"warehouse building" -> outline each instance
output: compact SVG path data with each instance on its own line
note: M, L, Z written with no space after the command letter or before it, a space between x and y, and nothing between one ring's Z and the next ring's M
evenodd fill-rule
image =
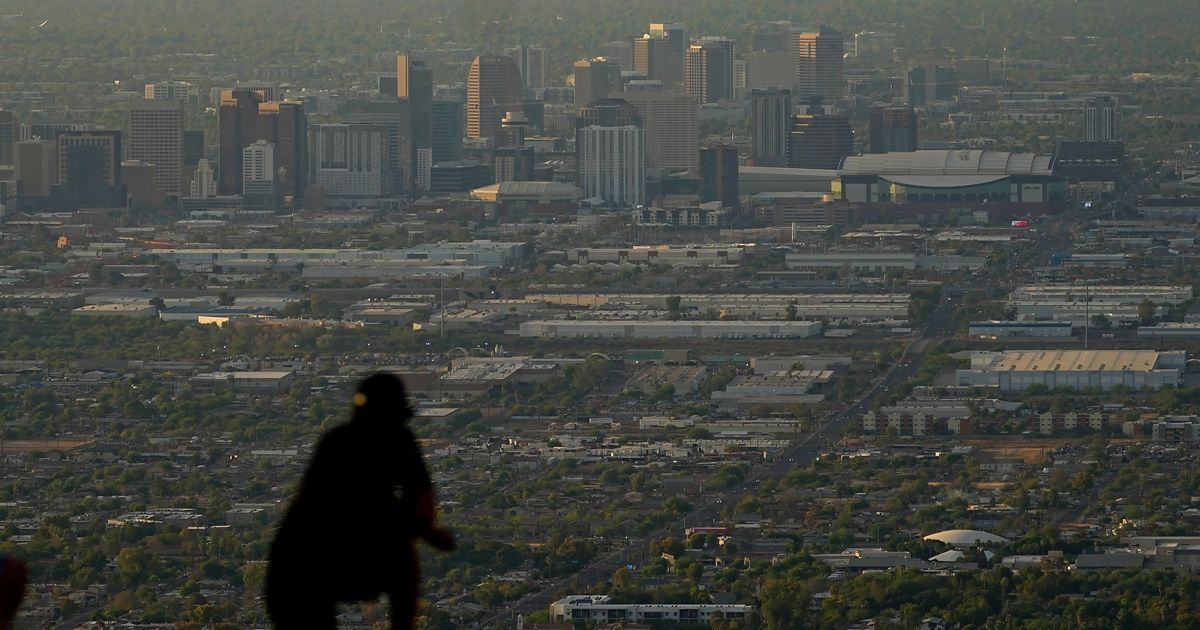
M1194 322L1160 322L1150 326L1137 327L1136 335L1140 338L1184 338L1200 336L1200 323Z
M1018 287L1011 292L1010 299L1016 300L1056 302L1078 301L1105 302L1124 304L1138 304L1145 300L1158 304L1177 305L1192 299L1193 295L1192 287L1186 286L1124 285L1028 285Z
M596 320L541 320L525 322L520 325L519 334L523 337L553 338L692 338L729 339L773 339L806 338L819 335L822 329L822 323L813 321L620 321Z
M713 308L724 318L749 319L787 319L793 310L795 318L806 319L848 320L858 322L907 320L911 296L905 293L820 294L816 293L776 294L668 294L664 293L648 294L618 293L596 294L573 294L531 294L526 296L526 302L575 308L610 309L621 307L635 308L639 306L652 309L666 310L672 298L679 297L679 308L687 312L701 313Z
M973 337L989 337L993 338L1014 337L1070 337L1073 329L1071 321L977 321L969 324L969 335Z
M710 619L731 619L744 617L754 610L754 606L733 604L673 604L629 603L623 604L615 603L611 597L603 595L575 595L565 597L551 604L550 609L551 621L558 622L583 623L588 622L672 622L684 624L708 624Z
M704 266L735 266L741 263L744 258L753 252L740 245L716 246L689 246L685 247L665 245L659 246L636 246L629 248L574 248L566 252L568 264L619 264L685 266L689 267Z
M418 245L410 248L385 250L296 248L248 248L228 249L222 248L160 249L153 252L164 262L172 262L184 267L219 265L223 266L259 262L268 265L286 266L300 264L381 264L419 261L424 263L443 262L455 262L492 267L506 266L521 259L528 251L525 243L477 240L468 242L446 242Z
M1107 389L1120 385L1135 389L1146 386L1157 388L1179 385L1186 362L1186 352L1162 352L1146 350L1036 350L1032 351L978 352L972 354L970 368L957 370L957 384L962 386L997 387L1000 391L1018 392L1036 384L1052 389L1062 387L1073 389L1096 387Z
M918 269L930 269L938 271L953 271L983 268L987 262L986 257L953 255L925 256L902 252L885 253L854 251L807 253L788 253L785 258L787 269L824 270L837 270L848 269L861 274L876 275L894 271L910 271Z

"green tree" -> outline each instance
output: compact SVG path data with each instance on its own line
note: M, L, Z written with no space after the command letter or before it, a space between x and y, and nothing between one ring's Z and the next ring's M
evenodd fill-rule
M1154 303L1148 299L1144 299L1138 306L1138 315L1141 325L1149 325L1153 323L1156 317L1157 309Z

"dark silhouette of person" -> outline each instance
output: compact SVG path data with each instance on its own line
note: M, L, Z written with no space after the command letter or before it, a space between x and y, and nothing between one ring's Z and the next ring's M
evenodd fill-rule
M336 603L374 600L384 593L389 595L394 630L409 630L415 621L420 578L415 539L422 538L441 550L452 550L455 542L449 531L436 526L436 506L431 481L418 445L407 424L412 415L401 379L381 372L365 379L355 391L352 421L333 428L321 438L297 494L284 517L270 551L266 589L267 611L276 628L322 630L336 627Z
M10 554L0 554L0 630L7 630L12 627L17 612L25 593L28 576L28 568L24 561L17 557Z

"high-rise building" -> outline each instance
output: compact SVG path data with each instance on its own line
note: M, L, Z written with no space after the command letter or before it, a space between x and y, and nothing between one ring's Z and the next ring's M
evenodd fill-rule
M148 83L144 85L144 100L178 100L190 105L196 105L199 101L199 90L197 86L188 82L174 81L162 81L164 82Z
M121 142L121 132L114 130L72 130L58 134L58 165L57 184L80 184L77 178L82 176L88 185L94 183L110 186L122 184L120 164L123 152ZM78 152L77 155L86 160L73 164L72 150L76 148L97 148L98 152L92 153Z
M891 60L896 46L896 34L888 32L862 31L853 36L853 52L856 59L867 62L881 62Z
M623 94L624 98L638 111L645 134L645 147L646 167L666 171L695 170L698 158L697 137L697 102L685 94L669 92L638 92Z
M620 207L634 207L644 204L645 166L645 143L643 130L635 126L629 125L614 127L592 126L581 129L579 135L583 143L577 150L579 157L578 172L584 197L588 199L601 199L605 203Z
M790 33L793 24L789 21L775 21L757 25L752 32L750 50L754 52L787 52L790 44Z
M871 111L869 130L869 144L868 153L911 152L917 150L917 120L914 108L910 106L876 106Z
M793 110L792 95L791 90L777 88L753 89L751 95L753 127L752 142L752 160L755 166L782 167L787 166L787 157L788 137Z
M534 171L535 159L533 147L524 146L525 132L529 125L529 121L522 111L514 111L506 113L502 123L511 141L511 146L496 149L493 153L493 163L496 182L521 181L530 181L534 179Z
M242 185L244 204L254 207L274 207L276 199L275 172L275 148L273 144L265 140L260 139L245 147L242 153Z
M629 78L623 77L623 87L622 92L666 92L665 87L661 81L636 78Z
M608 62L603 57L593 59L576 61L574 65L575 85L575 101L577 116L580 109L594 102L606 97L609 92L610 70Z
M633 57L633 44L629 41L612 41L601 44L601 52L602 56L608 59L623 72L634 70Z
M156 165L139 160L124 160L122 164L122 176L127 191L129 206L134 207L156 207L162 204L163 196L157 185Z
M353 101L345 105L342 112L344 121L348 123L381 125L386 131L384 140L383 197L395 199L410 195L408 187L417 178L410 174L415 168L416 151L412 148L413 134L409 131L412 120L409 109L410 103L406 98L393 101Z
M739 167L738 153L736 148L729 146L716 146L703 149L700 154L700 202L720 201L724 207L737 208L739 204L739 189L738 185Z
M378 77L377 90L381 95L394 96L398 95L398 81L397 76L390 74L383 74Z
M1088 142L1110 142L1117 139L1117 103L1115 99L1109 96L1102 96L1088 101L1085 106L1084 113L1084 139Z
M433 153L432 148L420 148L416 150L414 169L415 175L414 180L415 190L422 192L428 192L432 190L432 183Z
M682 88L684 69L684 56L689 44L683 23L651 23L648 35L652 38L665 40L667 44L667 62L668 66L664 82L671 89L678 90Z
M323 188L326 199L378 199L384 195L384 177L387 129L384 125L362 124L323 124L312 127L313 172L312 177L314 184Z
M432 149L433 109L433 71L422 61L413 59L411 55L403 54L397 57L397 96L408 101L409 107L411 140L409 150L410 154L406 159L406 174L405 189L411 197L424 192L429 188L419 186L417 182L417 151Z
M641 126L642 122L637 109L624 99L620 98L604 98L596 101L580 109L576 119L577 129L592 126L601 126L610 127L634 125Z
M183 139L183 162L184 166L194 166L198 164L200 159L205 157L205 134L203 130L195 129L193 130L184 130Z
M829 27L823 25L817 30L794 29L791 34L791 52L796 64L797 95L801 97L821 96L826 102L832 103L842 99L844 91L844 45L841 33Z
M526 127L528 134L541 134L545 128L545 103L540 100L532 100L526 99L521 102L518 109L526 118L527 123ZM510 136L507 141L512 142L512 138Z
M14 162L14 144L20 140L20 126L17 118L14 112L5 110L0 110L0 165L12 165Z
M660 81L666 86L671 86L671 57L670 44L667 39L655 37L647 34L632 41L633 59L633 70L644 75L647 79ZM678 62L682 65L683 59L682 54Z
M201 158L198 162L190 186L190 197L195 198L210 198L216 196L217 190L215 176L214 172L210 163L207 159Z
M535 152L532 146L510 146L495 149L493 153L493 164L495 175L495 182L499 183L515 181L534 181Z
M121 166L122 149L120 132L115 130L66 130L57 135L57 171L56 183L51 186L51 204L58 209L76 209L80 207L123 207L127 205L126 192L122 177Z
M907 75L905 87L908 105L921 106L935 102L951 101L958 95L959 87L954 69L948 66L936 65L926 65L912 67Z
M431 158L434 163L460 161L463 156L463 118L462 103L458 101L438 100L432 103L432 153Z
M734 41L726 38L704 38L694 43L687 49L685 57L685 92L699 103L712 103L733 98L734 70Z
M979 86L990 85L992 81L990 70L990 59L985 58L963 58L955 60L953 65L955 73L961 84L965 86Z
M233 89L236 92L240 92L255 93L261 96L263 101L267 102L283 100L283 90L277 84L263 81L249 81L241 82L239 81Z
M267 141L274 146L275 187L278 196L290 196L296 199L302 198L307 186L308 161L307 156L307 119L302 101L275 101L261 103L258 107L258 126L255 138Z
M14 160L14 178L18 183L18 193L23 198L48 196L56 175L53 170L54 160L54 141L34 139L15 143Z
M504 139L500 122L505 112L517 108L522 101L521 79L519 70L511 58L501 55L487 54L477 56L471 65L468 77L467 120L467 137L492 139L493 146L503 146Z
M825 169L838 169L843 159L853 153L853 131L849 120L842 116L815 114L794 115L789 135L788 166L792 168Z
M242 160L243 150L257 138L258 126L258 107L264 100L262 93L250 90L227 90L221 91L218 113L219 141L218 172L218 192L223 195L237 195L242 193Z
M746 97L746 91L748 88L748 66L746 61L741 59L735 59L733 62L733 98L739 100L744 100Z
M128 159L152 165L155 179L154 194L140 196L139 201L146 202L159 197L177 198L182 196L182 180L184 125L184 101L173 99L161 100L144 100L133 103L129 111L129 132L127 150Z
M618 98L605 98L594 102L580 109L575 121L576 128L575 135L576 159L577 165L582 164L585 141L583 134L583 130L590 127L599 127L610 128L634 126L641 127L642 121L637 109L625 100ZM580 189L584 187L582 170L577 168L576 184Z
M545 63L545 49L541 47L525 45L505 49L505 54L514 60L519 70L524 87L528 89L544 88L546 84Z

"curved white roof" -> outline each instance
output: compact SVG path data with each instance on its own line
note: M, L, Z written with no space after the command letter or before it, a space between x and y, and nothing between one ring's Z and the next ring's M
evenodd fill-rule
M967 546L977 544L1005 543L1009 540L991 533L978 530L969 530L957 529L955 530L947 530L925 536L923 540L932 540L941 542L955 546Z
M931 557L929 560L933 562L950 563L963 561L965 554L962 550L952 549ZM994 556L993 552L984 550L984 557L990 561Z
M899 176L880 176L886 181L904 186L915 187L934 188L950 186L956 187L981 185L1003 180L1006 176L994 175L964 175L958 176L903 175Z
M980 150L922 150L913 152L900 152L851 156L844 159L839 175L920 176L987 176L1002 177L1016 175L1039 175L1048 176L1052 174L1053 160L1051 155Z

